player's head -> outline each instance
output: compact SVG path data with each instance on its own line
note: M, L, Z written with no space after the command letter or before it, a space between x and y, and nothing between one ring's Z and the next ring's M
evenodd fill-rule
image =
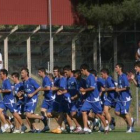
M74 76L76 79L80 79L81 77L81 71L80 70L77 70L73 71Z
M47 75L52 82L53 80L53 74L52 73L48 73Z
M46 77L44 76L48 73L46 73L46 69L43 67L42 67L38 69L38 75L42 77Z
M137 61L136 63L135 61L134 68L136 71L136 72L140 72L140 61Z
M17 72L13 72L11 75L11 77L14 83L18 80L19 80L19 73Z
M28 68L22 68L21 71L21 79L25 79L25 78L29 77L29 72Z
M3 81L8 75L8 71L5 69L1 69L0 72L0 77Z
M97 71L95 69L92 69L88 71L96 77L97 77Z
M87 74L89 70L89 66L86 64L82 64L80 67L81 72L83 75L87 75Z
M55 77L58 77L60 69L58 66L55 66L53 69L53 73Z
M119 74L119 73L123 72L124 66L122 63L117 63L115 67L115 71Z
M66 66L65 65L63 69L64 71L65 76L66 74L66 77L71 77L72 73L72 71L71 66L67 65Z
M101 76L104 80L105 79L107 78L109 74L109 70L107 68L103 68L102 70L101 68Z

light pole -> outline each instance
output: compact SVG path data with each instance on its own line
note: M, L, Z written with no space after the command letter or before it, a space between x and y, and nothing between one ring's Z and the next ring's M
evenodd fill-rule
M54 65L53 67L54 63L54 55L53 51L54 53L53 43L52 30L52 5L51 0L49 0L48 6L50 6L48 8L49 12L48 10L49 15L49 19L50 33L50 39L49 43L50 53L50 72L54 71L53 70Z
M101 70L101 60L102 62L101 55L101 31L100 24L99 22L98 29L98 35L99 49L99 70ZM98 6L100 6L99 0L98 1Z

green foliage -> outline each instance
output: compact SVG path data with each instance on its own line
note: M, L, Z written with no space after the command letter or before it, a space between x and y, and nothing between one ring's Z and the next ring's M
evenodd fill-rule
M120 1L116 1L114 0L114 1L106 3L97 3L93 2L89 3L89 1L87 1L83 2L83 1L78 4L77 8L79 12L87 21L89 25L91 24L96 26L99 24L105 26L111 25L113 26L118 25L123 23L124 24L132 23L140 20L140 9L139 11L140 5L140 0L125 0L121 2Z

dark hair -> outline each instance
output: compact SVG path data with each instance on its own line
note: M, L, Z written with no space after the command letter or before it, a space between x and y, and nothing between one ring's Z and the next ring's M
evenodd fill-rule
M60 75L64 76L62 75L64 75L64 71L63 68L59 68L59 71Z
M28 76L29 76L29 72L28 68L25 67L21 69L21 71L25 70L26 71Z
M1 69L0 72L1 72L7 76L8 76L8 71L5 69Z
M89 70L90 73L95 75L96 77L97 75L97 71L94 69Z
M122 72L124 69L124 65L122 63L118 63L115 65L120 67L118 68L121 68Z
M10 75L13 76L14 76L19 79L19 73L18 72L14 72Z
M65 65L67 66L64 66L63 70L72 71L71 66L69 65Z
M47 74L46 71L47 70L43 67L39 68L38 67L38 71L45 72L43 73Z
M60 67L56 66L54 66L53 70L58 70L58 73L60 71Z
M134 66L136 66L140 67L140 61L136 61L138 62L135 62Z
M101 68L101 72L106 73L108 76L109 74L109 70L107 68L103 68L102 70Z
M81 71L80 70L76 70L72 73L81 75Z
M85 69L89 70L89 66L86 64L82 64L80 67L80 69L82 69L87 70Z

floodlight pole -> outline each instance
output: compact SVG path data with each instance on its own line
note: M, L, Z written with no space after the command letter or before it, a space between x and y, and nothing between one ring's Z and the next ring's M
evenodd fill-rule
M18 30L18 25L16 25L10 32L4 40L4 65L5 69L9 70L8 69L8 37L16 31Z
M98 30L98 35L99 47L99 70L101 70L101 37L100 24Z
M5 69L9 70L8 69L8 38L7 36L4 40L4 65Z
M52 30L52 5L51 0L49 0L49 5L48 3L49 9L48 7L49 11L48 10L49 14L49 18L50 32L50 40L49 44L50 50L50 72L54 71L53 70L54 64L54 55L53 51L54 53L53 43Z

